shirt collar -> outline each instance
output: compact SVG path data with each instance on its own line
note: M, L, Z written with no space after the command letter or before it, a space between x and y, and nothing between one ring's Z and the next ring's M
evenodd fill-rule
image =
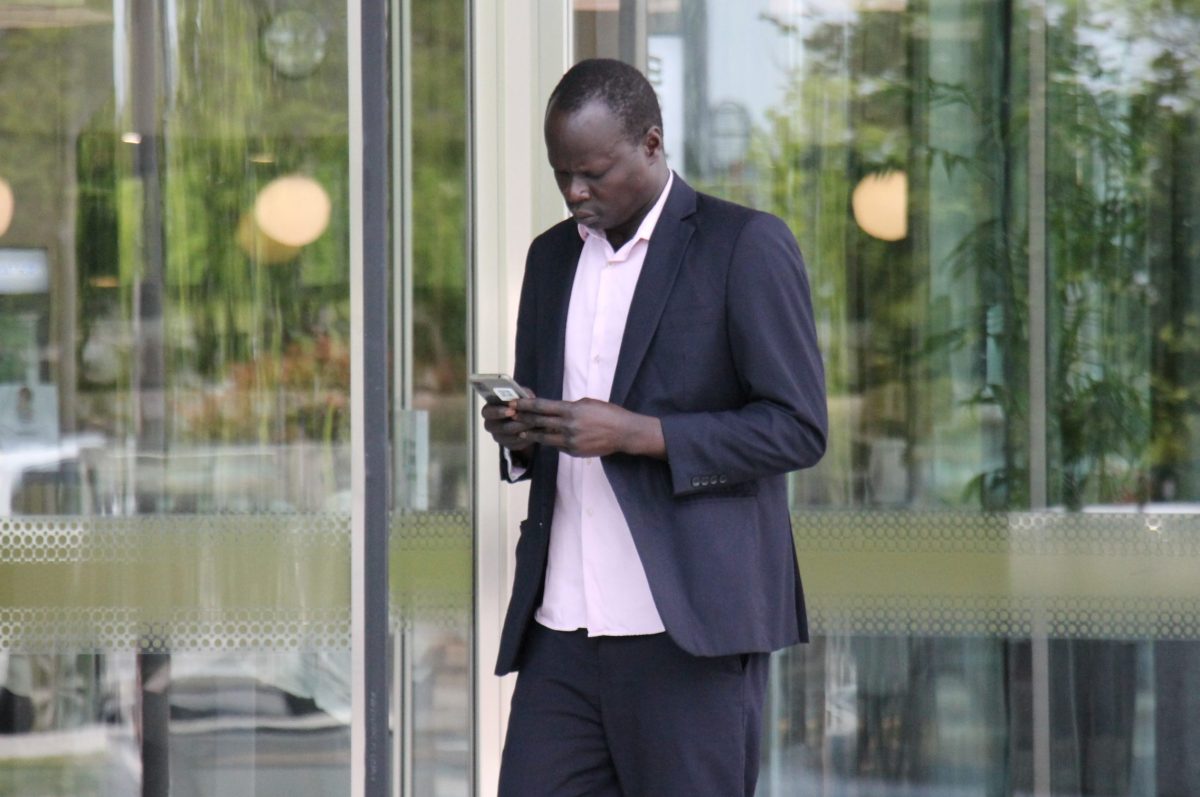
M623 251L629 249L635 241L644 240L649 241L664 207L674 181L673 169L668 171L668 180L655 203L644 218L635 234L622 246ZM581 238L586 241L590 236L595 236L602 240L607 240L604 232L591 229L579 223L578 230Z

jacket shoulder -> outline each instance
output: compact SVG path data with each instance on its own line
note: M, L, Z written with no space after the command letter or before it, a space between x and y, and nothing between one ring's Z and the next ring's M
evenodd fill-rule
M752 230L756 232L776 236L783 236L794 241L795 237L790 228L781 218L772 214L710 195L697 192L696 217L699 229L709 231L718 237L735 239L745 231Z

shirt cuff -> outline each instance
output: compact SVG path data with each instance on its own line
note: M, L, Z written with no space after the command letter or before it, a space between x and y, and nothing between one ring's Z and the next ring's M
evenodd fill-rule
M524 476L528 469L524 466L516 463L513 458L510 450L502 447L501 449L507 465L507 481L510 483L516 483Z

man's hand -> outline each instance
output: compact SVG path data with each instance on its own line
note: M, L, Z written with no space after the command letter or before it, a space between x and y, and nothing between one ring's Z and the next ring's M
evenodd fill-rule
M527 397L511 403L517 409L516 422L529 427L518 433L522 441L552 446L574 456L591 457L622 453L666 459L666 448L659 419L631 412L614 404L593 399L585 399L569 402Z
M516 401L505 404L485 404L481 411L485 429L499 445L513 452L520 452L533 446L535 441L522 436L534 428L528 419L517 419Z

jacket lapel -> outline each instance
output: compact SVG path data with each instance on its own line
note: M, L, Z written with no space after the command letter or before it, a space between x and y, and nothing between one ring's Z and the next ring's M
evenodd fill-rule
M696 192L677 175L651 238L645 261L632 299L612 384L610 402L620 405L624 403L654 334L682 262L689 241L694 231L694 225L690 217L696 211ZM561 378L561 344L560 340L560 374Z
M563 244L558 250L554 263L547 269L545 301L546 310L543 340L548 341L546 360L539 364L539 373L545 373L545 378L538 396L555 400L561 400L563 383L566 324L573 283L583 245L583 241L573 221L566 230Z

